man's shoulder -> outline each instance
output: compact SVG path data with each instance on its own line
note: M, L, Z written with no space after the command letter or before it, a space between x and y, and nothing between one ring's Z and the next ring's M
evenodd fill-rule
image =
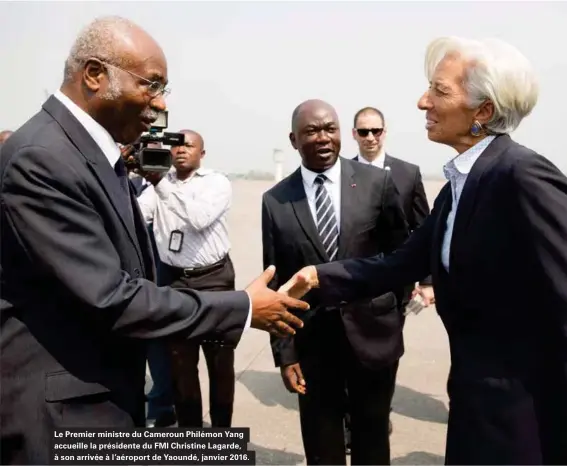
M209 168L199 168L198 171L199 176L208 178L206 180L226 184L231 184L230 180L227 175L222 172L221 171Z
M369 180L376 180L380 181L384 179L387 175L387 170L373 165L362 163L352 159L342 159L341 162L343 165L343 173L346 171L351 170L359 176L365 177Z
M54 168L53 173L58 174L55 168L68 167L73 164L74 157L68 155L74 152L78 152L56 121L44 111L40 111L15 131L2 147L0 153L0 172L3 176L15 164L22 164L22 168L31 165L38 169Z
M263 193L263 199L266 200L268 198L273 198L281 202L288 200L293 197L297 196L297 178L301 176L300 167L293 172L278 182L273 186Z
M387 159L389 163L395 166L397 166L402 167L408 171L415 172L420 170L420 169L419 165L415 164L399 158L392 156L389 154L387 154Z

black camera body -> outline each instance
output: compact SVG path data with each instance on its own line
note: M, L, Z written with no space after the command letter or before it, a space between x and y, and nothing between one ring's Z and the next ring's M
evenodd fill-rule
M167 127L168 113L165 111L160 113L160 117L156 121L150 129L148 133L143 134L138 142L132 145L135 151L132 155L134 159L134 162L127 162L128 168L135 169L139 169L145 172L167 172L171 168L172 162L172 155L169 149L148 146L155 144L166 145L171 147L184 145L186 136L182 133L161 132Z

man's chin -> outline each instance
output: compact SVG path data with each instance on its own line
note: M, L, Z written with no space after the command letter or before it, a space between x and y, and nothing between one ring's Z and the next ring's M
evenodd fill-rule
M317 164L318 168L322 171L326 170L332 167L336 162L338 158L339 157L333 154L334 155L326 156L328 157L323 157L319 156L317 159Z

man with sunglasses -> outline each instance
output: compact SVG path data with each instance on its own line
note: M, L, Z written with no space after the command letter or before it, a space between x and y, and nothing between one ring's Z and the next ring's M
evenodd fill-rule
M276 292L266 286L274 274L273 268L268 269L245 290L207 292L156 286L154 264L145 224L134 198L118 145L135 142L165 108L164 94L167 81L167 64L162 50L152 37L129 20L113 17L95 20L78 36L66 62L62 87L44 103L43 108L4 143L0 159L0 313L1 317L0 448L2 464L50 464L54 428L127 428L145 426L144 397L146 340L174 335L188 339L222 338L236 346L248 326L284 335L295 333L291 326L302 327L302 323L287 308L307 309L307 304Z
M430 210L425 191L419 166L391 156L385 152L384 146L387 132L384 115L379 109L372 107L365 107L356 112L354 119L353 136L359 147L359 153L353 160L389 171L399 193L402 206L411 232L418 228L429 214ZM410 300L414 285L409 285L403 300L399 303L400 312L404 309ZM419 287L426 287L425 292L432 295L431 278L427 277L419 283ZM349 423L349 418L347 414L346 421L346 437L350 440ZM392 425L390 421L390 434L392 430Z
M359 147L359 154L353 159L362 163L372 165L384 169L389 170L401 197L405 214L411 231L417 229L424 221L430 211L419 166L394 157L386 153L384 148L387 131L383 114L380 110L370 107L365 107L355 114L354 121L353 136Z

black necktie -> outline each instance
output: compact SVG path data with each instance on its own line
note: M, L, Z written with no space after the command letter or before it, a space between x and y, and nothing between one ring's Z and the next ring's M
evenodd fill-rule
M128 175L125 164L121 156L116 163L114 167L115 172L118 178L124 194L125 196L125 202L127 203L128 209L130 213L131 219L133 219L133 214L130 193L129 186L129 182Z

